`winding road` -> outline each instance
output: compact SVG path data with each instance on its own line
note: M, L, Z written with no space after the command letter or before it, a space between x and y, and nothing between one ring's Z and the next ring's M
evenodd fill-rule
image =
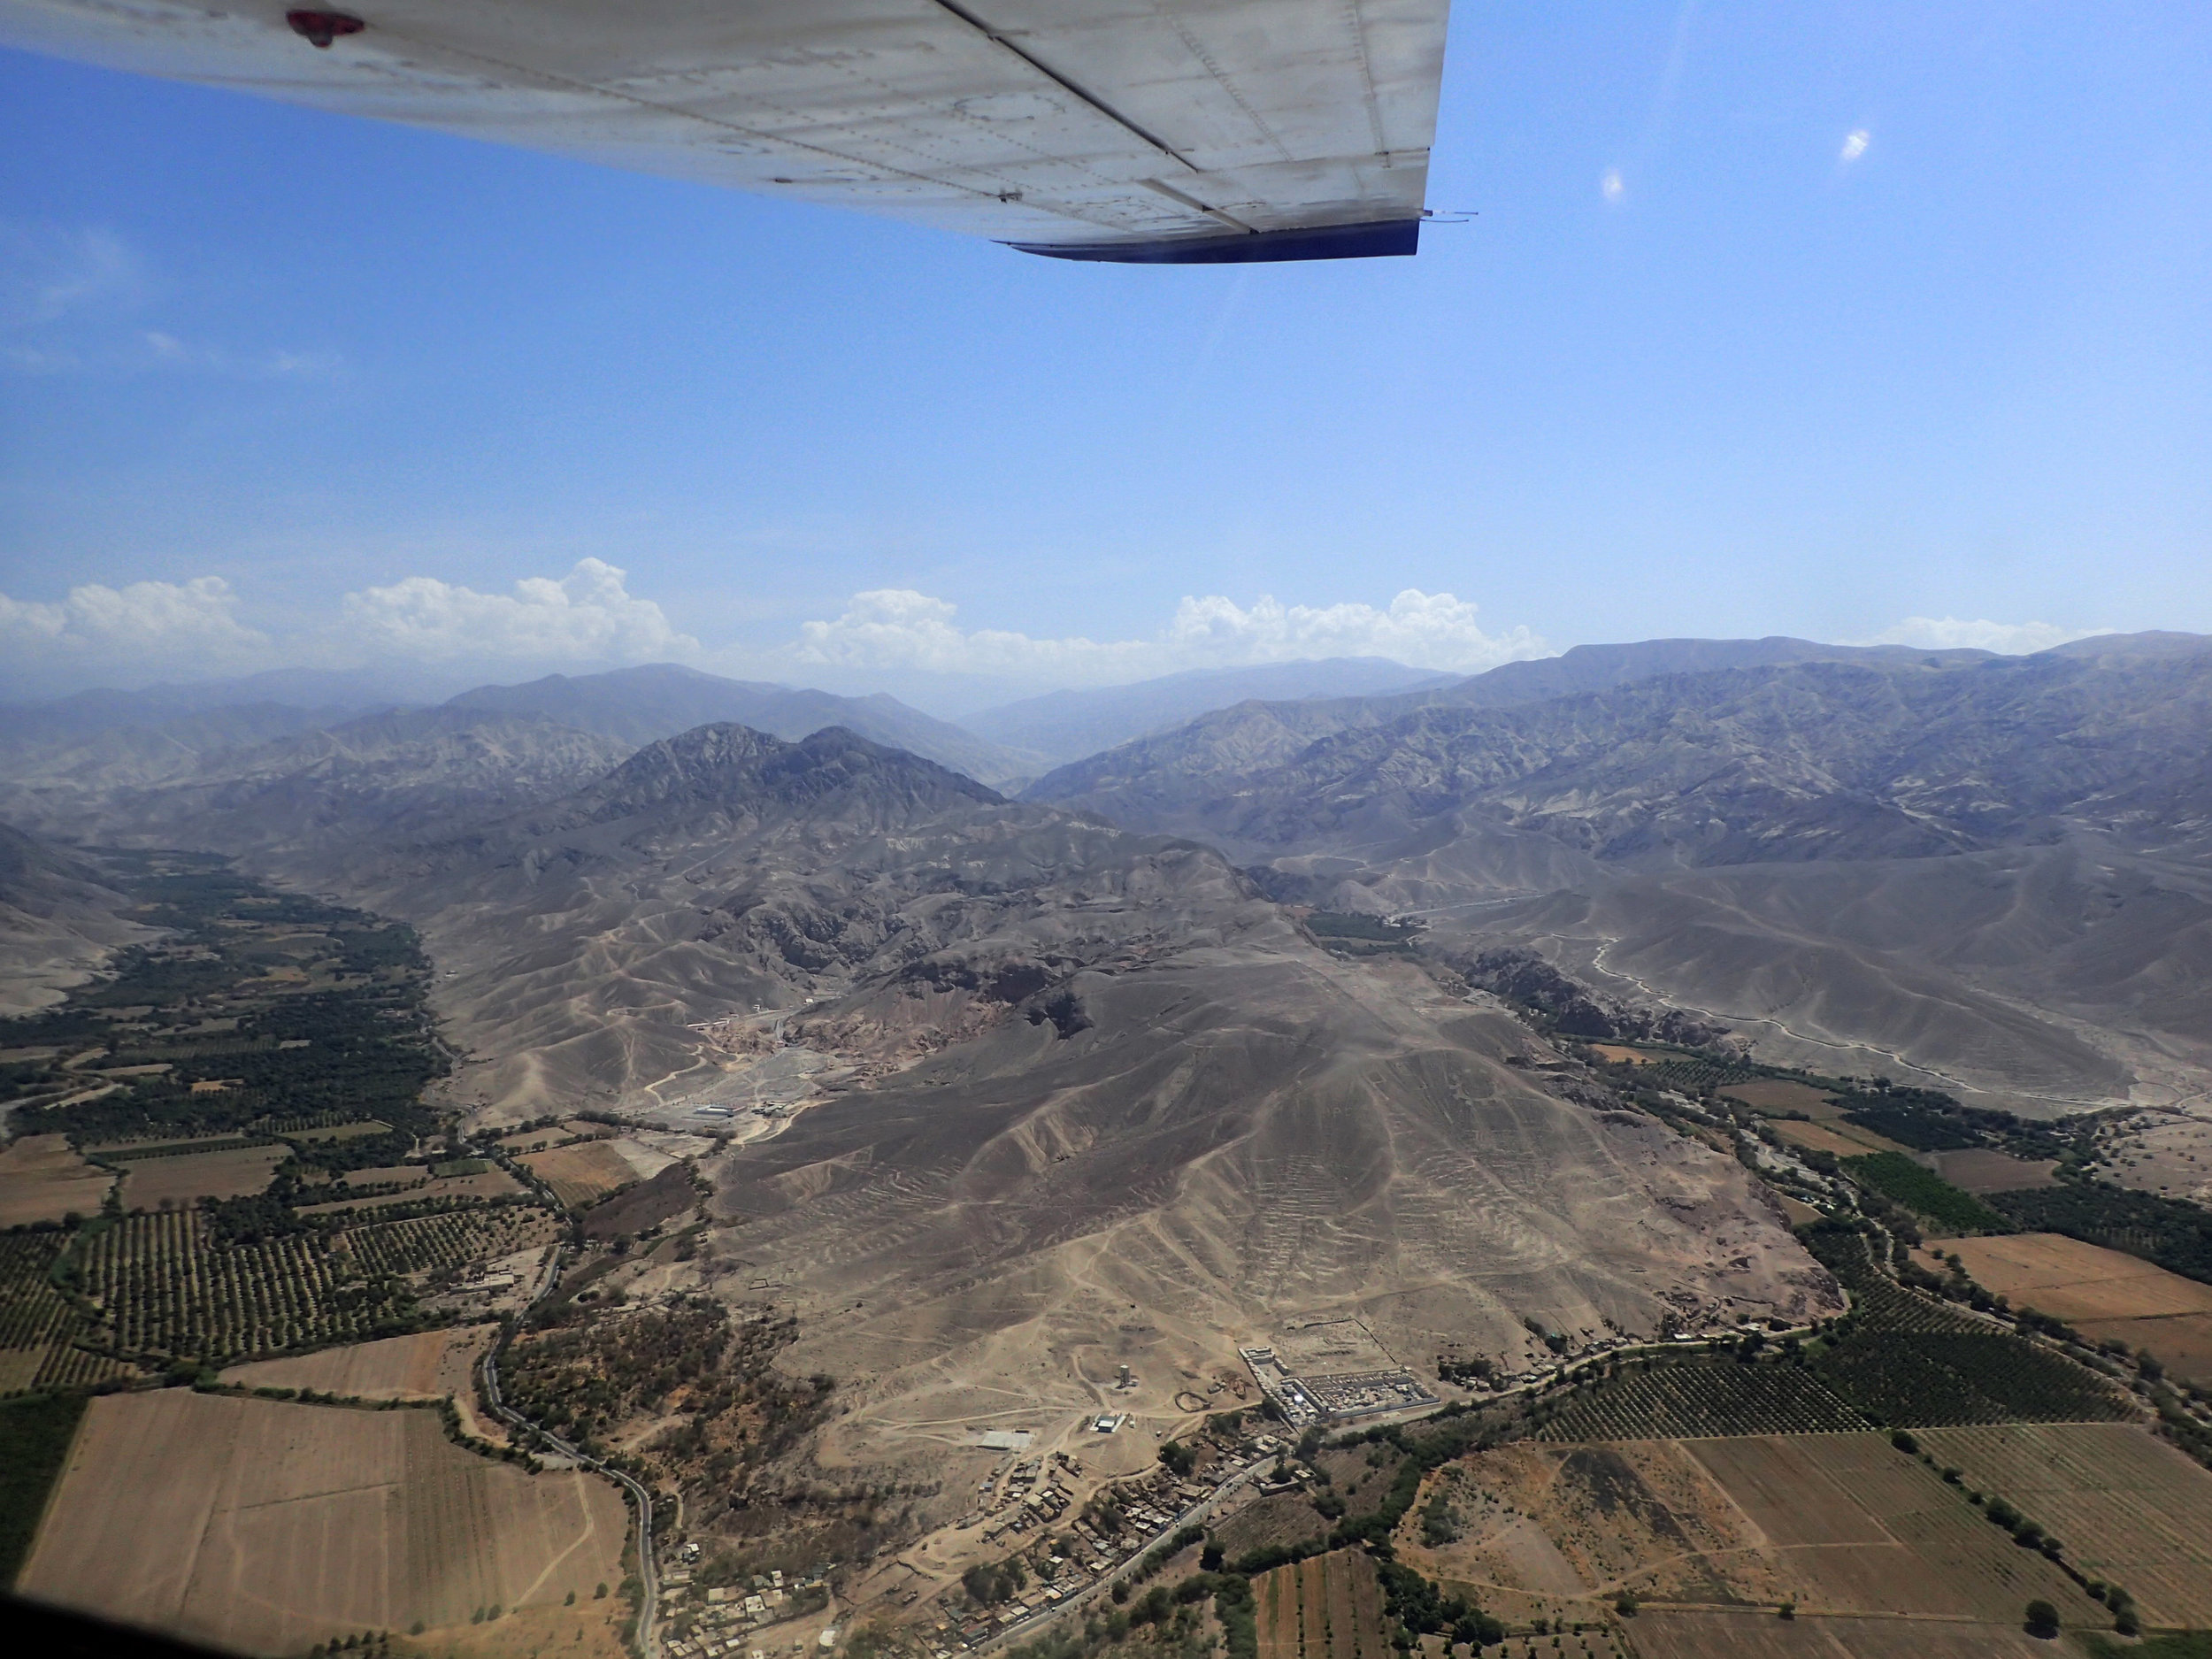
M623 1487L636 1505L639 1529L638 1558L641 1589L637 1624L638 1647L644 1659L658 1659L655 1631L657 1602L657 1581L653 1548L653 1502L647 1487L626 1473L596 1460L541 1425L533 1422L505 1403L498 1379L498 1360L509 1337L504 1334L485 1355L481 1372L489 1408L507 1421L538 1436L553 1449L580 1465L607 1476ZM565 1247L556 1245L542 1281L528 1305L534 1307L557 1286Z

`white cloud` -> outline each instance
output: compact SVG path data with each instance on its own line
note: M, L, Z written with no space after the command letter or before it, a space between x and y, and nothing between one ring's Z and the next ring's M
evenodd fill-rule
M233 664L252 656L267 644L266 637L236 620L234 596L220 577L204 576L180 584L146 580L117 588L97 584L79 585L58 603L18 601L0 594L0 639L11 654L35 664L80 664L134 671L164 664Z
M2066 627L2039 621L2008 624L1983 619L1965 620L1950 617L1940 618L1913 617L1897 622L1862 644L1900 644L1924 649L1977 649L2005 655L2025 655L2047 649L2073 640L2111 633L2113 629Z
M141 335L144 361L152 367L177 371L207 373L243 379L273 379L327 376L342 367L341 360L333 354L278 349L243 355L219 347L190 343L160 331L146 331Z
M142 296L145 285L142 264L128 245L111 232L95 227L68 228L0 221L0 327L20 328L50 324L83 311L127 304Z
M1870 142L1870 134L1867 129L1858 128L1849 133L1843 141L1839 157L1840 163L1847 165L1855 161L1865 154Z
M1609 203L1616 203L1621 200L1624 194L1624 181L1618 168L1609 167L1602 173L1600 183L1601 192L1605 200Z
M856 594L838 618L803 623L793 656L801 664L859 669L894 669L1051 680L1059 684L1110 684L1193 669L1345 656L1381 656L1417 666L1472 673L1509 660L1549 655L1549 647L1524 626L1489 634L1479 626L1474 603L1409 588L1384 609L1353 602L1322 607L1285 604L1264 595L1247 609L1221 595L1183 598L1168 623L1151 639L1095 641L1085 637L1041 638L1001 630L962 630L951 603L912 590L889 589Z
M39 376L133 374L151 371L212 374L254 380L326 376L342 365L333 353L284 348L238 349L184 338L173 331L139 326L132 319L147 309L155 288L136 250L113 233L98 227L31 225L0 219L0 366Z
M343 607L357 644L386 653L431 661L477 658L552 663L639 661L697 655L699 642L676 630L656 603L627 594L625 571L595 558L585 558L561 580L532 577L517 582L511 594L485 593L424 575L346 595Z

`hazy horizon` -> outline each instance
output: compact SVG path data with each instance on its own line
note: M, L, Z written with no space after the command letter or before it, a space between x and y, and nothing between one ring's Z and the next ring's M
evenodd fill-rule
M0 677L0 705L34 708L88 695L139 696L172 689L192 708L226 707L228 696L211 702L190 694L218 688L237 698L312 707L363 705L429 706L478 687L525 684L553 676L583 679L628 669L676 667L725 679L853 697L887 695L933 717L956 722L1004 707L1064 694L1103 693L1178 681L1230 678L1246 671L1285 671L1357 662L1424 672L1424 665L1375 653L1277 657L1254 662L1167 669L1163 672L1073 683L1002 680L988 676L845 669L791 663L780 672L748 673L675 658L526 663L473 672L457 662L433 668L394 657L337 669L293 663L234 674L98 680L46 689ZM1979 649L1999 656L2025 656L2118 630L2015 630L1996 638L1947 638L1933 625L1924 640L1808 641L1831 646L1893 645L1913 649ZM1580 647L1639 644L1645 641L1582 641L1573 645L1530 650L1508 661L1545 660ZM1455 670L1430 671L1441 680L1458 676Z
M1430 201L1480 217L1431 229L1417 259L1207 269L1075 267L910 227L12 53L0 61L0 652L15 679L50 688L376 660L476 681L668 657L740 677L989 696L1300 657L1370 654L1456 673L1598 640L1776 635L2023 649L2101 628L2212 627L2207 179L2211 19L2183 11L2111 19L1893 6L1815 18L1656 4L1592 19L1460 13L1452 32Z

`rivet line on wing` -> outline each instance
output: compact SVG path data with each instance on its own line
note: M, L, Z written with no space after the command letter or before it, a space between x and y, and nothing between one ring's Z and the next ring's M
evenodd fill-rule
M920 173L875 159L856 157L791 135L764 131L696 111L664 104L630 93L465 49L447 42L422 40L388 27L379 27L380 36L428 51L466 59L567 90L592 95L737 134L771 147L784 147L823 157L844 165L987 200L1004 200L1001 192L983 189L952 179ZM1120 228L1057 204L1042 200L1025 204L1082 223L1102 224L1106 229Z
M937 6L982 35L985 38L1016 57L1079 100L1194 173L1203 171L1190 158L1093 93L1048 65L1009 37L953 0L933 0Z

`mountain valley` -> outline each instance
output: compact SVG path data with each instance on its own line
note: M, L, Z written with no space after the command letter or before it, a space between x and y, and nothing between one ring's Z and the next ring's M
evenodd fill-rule
M2199 1395L2097 1346L2107 1328L2163 1343L2193 1391L2197 1337L2131 1310L2076 1327L2002 1307L1942 1253L1960 1228L2070 1239L2078 1272L2131 1250L2191 1285L2202 1245L2190 1203L2124 1174L2212 1086L2212 795L2203 764L2212 652L2154 636L2016 658L1762 641L1651 641L1364 695L1236 702L1077 760L1009 795L1042 749L936 736L934 757L833 721L786 735L711 713L730 684L677 671L559 680L296 726L263 708L27 741L1 781L0 931L18 1011L4 1195L40 1219L9 1235L21 1351L0 1341L0 1377L118 1394L88 1419L103 1457L166 1381L252 1409L307 1410L318 1387L250 1378L375 1375L399 1343L459 1449L533 1471L502 1501L569 1514L550 1482L599 1469L665 1526L664 1586L626 1585L629 1640L700 1659L733 1618L683 1592L755 1585L743 1622L776 1644L866 1627L911 1659L1043 1629L1056 1610L1017 1581L1065 1571L1071 1599L1181 1557L1218 1618L1239 1593L1194 1560L1271 1503L1296 1524L1229 1556L1238 1584L1394 1540L1402 1560L1452 1561L1428 1497L1553 1441L1800 1433L1876 1445L1875 1424L2089 1426L2212 1450ZM1617 1591L1507 1565L1435 1629L1606 1615ZM379 1605L438 1608L437 1649L495 1659L453 1589L424 1585ZM1033 726L1148 718L1190 688L1028 711ZM618 1629L573 1598L531 1613L572 1647ZM300 1314L234 1314L290 1274ZM159 1274L211 1287L161 1325ZM108 1524L58 1475L72 1537ZM1670 1555L1642 1582L1704 1596ZM320 1629L307 1601L250 1629ZM2051 1567L2070 1617L2101 1601ZM1756 1565L1760 1586L1796 1582L1780 1554Z

